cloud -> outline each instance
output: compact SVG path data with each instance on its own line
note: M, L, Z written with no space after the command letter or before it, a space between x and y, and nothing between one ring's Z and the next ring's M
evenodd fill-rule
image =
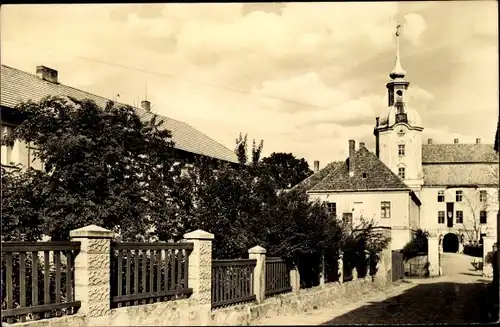
M346 157L348 139L362 140L372 148L374 117L387 110L386 90L387 76L394 64L396 17L402 22L402 62L411 83L407 103L421 114L425 133L434 129L437 137L452 143L453 134L494 136L498 112L498 35L496 2L337 2L333 3L226 4L173 4L138 5L4 6L1 13L2 63L31 72L39 63L57 68L63 83L108 97L120 92L122 100L131 104L144 95L144 83L148 82L148 95L158 113L187 122L232 149L238 132L248 132L250 138L265 139L264 153L291 152L310 161L320 160L323 164ZM117 67L98 61L106 61L121 66ZM268 99L281 98L292 102ZM93 61L77 57L98 59Z
M405 22L403 29L403 36L407 39L411 40L414 44L418 45L420 41L422 34L426 31L427 27L425 19L421 15L414 13L410 13L404 16Z
M270 108L287 111L312 110L318 110L318 107L323 108L329 108L342 103L347 100L348 94L329 87L321 80L317 73L310 72L303 75L295 76L289 78L285 80L271 80L262 82L261 87L252 89L252 93L265 97L286 100L286 101L264 99L263 104Z

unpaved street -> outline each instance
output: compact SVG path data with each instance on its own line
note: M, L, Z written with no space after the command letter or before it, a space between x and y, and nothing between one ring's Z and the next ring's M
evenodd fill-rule
M421 324L444 323L470 323L485 322L484 301L486 301L486 286L489 281L481 277L481 272L472 271L470 263L471 257L458 254L443 254L443 277L428 279L414 279L396 286L385 292L377 292L371 293L358 301L346 299L333 303L329 306L321 309L292 316L286 316L267 318L260 321L258 325L288 325L292 324L307 325L368 324L403 324L408 323Z

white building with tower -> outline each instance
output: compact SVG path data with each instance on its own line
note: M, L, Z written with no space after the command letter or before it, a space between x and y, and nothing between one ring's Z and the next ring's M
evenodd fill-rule
M398 25L395 67L389 75L391 80L385 85L388 91L388 106L375 121L374 133L375 139L375 153L370 152L362 142L357 150L353 139L349 141L349 158L344 161L330 163L321 170L315 161L315 173L296 187L306 190L312 200L318 199L327 203L329 209L339 218L356 220L362 218L375 220L379 226L392 227L392 249L401 249L411 238L414 231L419 228L438 236L445 252L458 252L468 243L481 242L484 236L497 237L496 219L498 210L499 156L494 150L493 144L482 144L480 138L473 144L461 144L457 138L450 144L434 144L431 138L423 142L424 125L417 110L412 109L407 100L407 92L411 92L410 84L402 67L399 49L399 29Z

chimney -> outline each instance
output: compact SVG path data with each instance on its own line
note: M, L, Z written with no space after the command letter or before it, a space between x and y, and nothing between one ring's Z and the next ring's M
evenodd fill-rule
M428 139L428 144L433 144L433 139L431 138Z
M141 102L141 108L144 109L144 110L149 112L151 109L151 104L148 100L144 100L142 101Z
M360 148L365 147L365 142L360 142L359 145Z
M57 84L58 82L58 74L57 70L52 69L48 67L41 65L43 66L37 66L36 69L36 75L43 80L53 83Z
M314 161L314 173L317 173L319 170L319 161Z
M457 138L455 139L454 140L454 144L458 144L459 143L459 139Z
M480 144L481 142L481 138L476 138L476 144Z
M355 151L355 140L349 140L349 176L352 177L354 176L355 161L354 157Z

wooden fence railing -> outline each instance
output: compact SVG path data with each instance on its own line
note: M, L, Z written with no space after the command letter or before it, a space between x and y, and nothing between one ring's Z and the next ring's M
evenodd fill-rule
M177 299L186 297L192 293L192 289L188 287L188 257L193 248L193 243L122 243L112 242L111 247L112 260L111 271L111 297L112 307L118 307L144 304Z
M268 296L288 292L292 290L290 279L290 270L285 260L281 258L277 257L266 257L265 278L265 295Z
M253 280L254 270L257 261L254 259L239 259L235 260L212 260L212 308L215 308L232 304L254 301L256 298L253 287Z
M75 309L81 306L80 301L74 301L74 259L80 248L80 242L66 242L54 241L52 242L6 242L2 244L2 321L10 323L47 318L75 313Z

